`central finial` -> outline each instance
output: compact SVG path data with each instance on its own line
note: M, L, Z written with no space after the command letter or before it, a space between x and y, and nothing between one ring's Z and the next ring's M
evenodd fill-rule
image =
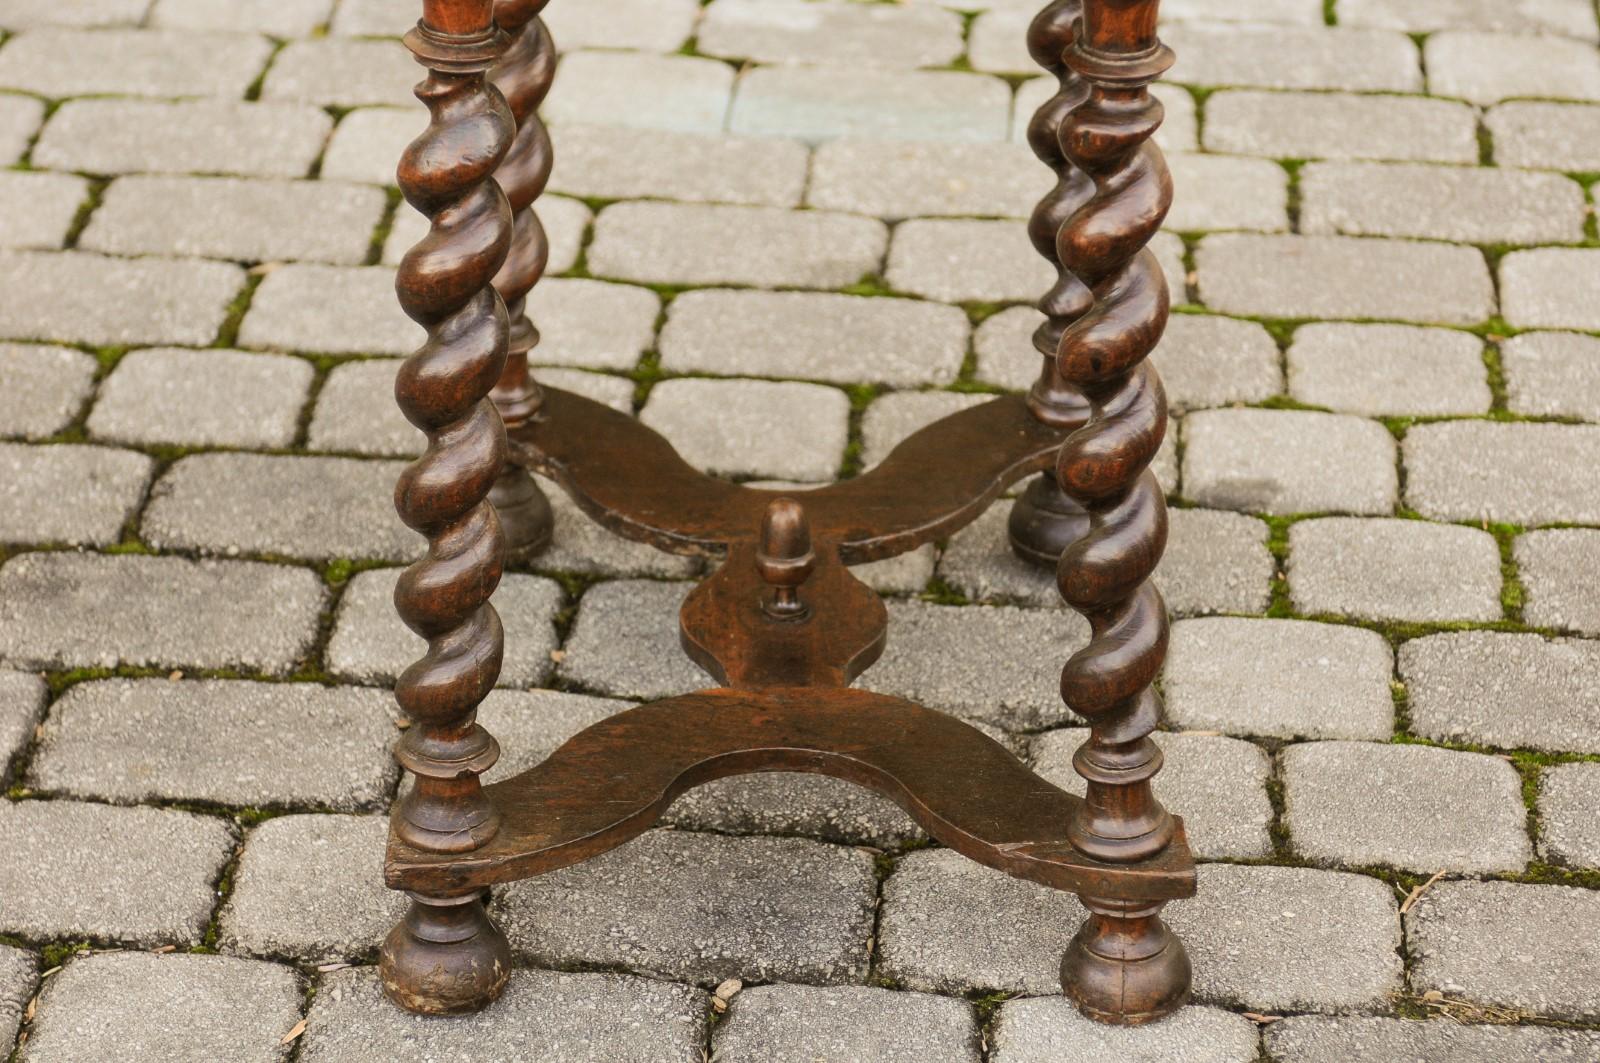
M762 579L774 590L762 603L763 611L771 618L779 620L800 620L810 615L810 608L798 598L798 589L811 575L815 567L815 555L812 549L809 523L803 506L792 497L780 497L770 502L764 514L760 542L754 562Z

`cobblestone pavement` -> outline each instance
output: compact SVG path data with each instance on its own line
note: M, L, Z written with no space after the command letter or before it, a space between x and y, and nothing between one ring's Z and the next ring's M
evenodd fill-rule
M1076 901L953 858L886 802L824 779L778 776L720 782L678 803L664 828L587 865L499 891L493 905L520 962L504 1000L476 1018L425 1022L386 1005L370 965L398 906L378 878L384 811L398 788L389 682L418 650L387 601L398 566L419 549L391 512L390 485L419 439L392 407L393 369L419 336L394 303L391 268L421 226L390 185L399 149L423 124L398 34L416 15L415 0L0 0L0 489L0 767L0 1040L22 1060L978 1061L1509 1061L1600 1060L1600 255L1591 188L1600 173L1600 32L1591 0L1168 0L1166 36L1181 57L1161 95L1178 200L1158 249L1180 304L1158 356L1181 428L1157 467L1173 498L1172 543L1159 578L1174 610L1161 793L1187 819L1202 860L1199 897L1168 909L1196 962L1196 1005L1165 1024L1132 1032L1087 1024L1057 994L1055 963L1081 916ZM531 298L544 379L638 413L703 467L743 478L821 481L856 472L927 420L1032 379L1032 300L1049 282L1020 221L1051 183L1019 135L1049 90L1023 48L1031 0L865 3L837 0L555 0L548 21L566 53L548 108L558 163L541 211L552 236L552 276ZM483 714L514 772L621 706L705 685L677 649L674 616L694 565L602 536L559 501L555 550L504 582L508 665ZM1080 728L1055 695L1055 672L1086 629L1004 546L1005 504L950 541L868 571L891 598L891 649L864 682L977 720L1065 786ZM745 982L724 1012L710 993L729 977Z

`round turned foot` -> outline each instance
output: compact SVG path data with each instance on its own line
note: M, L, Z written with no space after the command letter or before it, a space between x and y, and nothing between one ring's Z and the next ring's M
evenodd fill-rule
M1188 1001L1192 969L1184 947L1158 916L1164 902L1120 901L1085 897L1081 900L1091 913L1068 948L1060 966L1064 992L1088 1018L1108 1024L1134 1025L1155 1021L1181 1008Z
M526 560L540 553L550 545L553 529L553 512L549 501L526 469L507 464L488 495L496 510L506 539L506 555L508 561Z
M385 994L399 1006L411 1012L434 1015L458 1014L480 1010L498 997L510 976L511 956L507 940L486 914L481 893L458 897L437 897L411 893L412 904L404 918L390 933L380 952L379 969Z
M1084 509L1061 490L1053 473L1047 471L1034 478L1014 504L1008 523L1009 539L1013 552L1023 560L1053 571L1066 547L1080 538L1089 530L1089 518Z

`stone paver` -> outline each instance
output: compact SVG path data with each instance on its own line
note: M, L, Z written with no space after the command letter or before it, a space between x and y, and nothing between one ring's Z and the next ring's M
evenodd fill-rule
M1178 83L1287 89L1416 92L1423 86L1416 46L1402 33L1369 29L1180 23L1166 26L1161 38L1175 50L1178 59L1167 78Z
M980 1036L973 1008L964 1001L870 987L817 987L778 985L749 988L736 996L726 1017L718 1025L712 1042L717 1059L726 1063L812 1063L819 1059L870 1059L884 1063L916 1063L931 1059L956 1063L979 1063Z
M486 783L510 778L535 766L573 735L609 716L633 707L632 702L549 690L514 691L501 689L491 692L480 708L478 719L501 744L501 757L483 777Z
M999 78L953 71L890 71L854 68L846 78L830 67L764 67L743 74L736 89L728 126L735 133L787 136L811 142L840 137L868 137L892 140L954 141L999 141L1007 138L1011 105L1010 88Z
M569 5L563 9L552 8L541 14L555 40L568 50L590 47L665 52L677 51L691 34L701 11L700 5L693 0L599 0L585 5Z
M47 700L48 688L40 677L19 672L0 670L0 766L0 781L8 781L11 759L25 749L34 736L34 729Z
M804 481L827 481L836 474L847 441L848 397L841 391L820 385L791 382L684 380L663 381L652 389L639 420L663 434L690 464L713 474ZM704 416L707 410L719 411L715 419Z
M1380 515L1391 511L1398 496L1395 441L1380 424L1353 417L1307 411L1234 409L1201 411L1184 418L1183 435L1185 446L1182 475L1185 497L1215 507L1278 514L1330 511Z
M1531 857L1519 775L1510 763L1497 757L1418 746L1359 742L1317 742L1292 746L1281 756L1286 805L1285 821L1294 850L1315 863L1357 866L1384 865L1422 872L1451 871L1482 873L1520 871Z
M1249 1020L1219 1009L1191 1006L1156 1024L1138 1027L1118 1027L1097 1023L1081 1015L1067 998L1056 995L1008 1001L1000 1007L993 1031L993 1063L1052 1063L1073 1058L1115 1060L1125 1063L1170 1063L1180 1059L1187 1063L1253 1063L1258 1057L1257 1032Z
M556 192L609 199L659 197L688 202L711 202L784 207L798 205L807 179L808 153L804 145L780 138L727 136L716 134L568 124L551 129L555 158L549 188ZM395 153L382 156L390 170Z
M1437 989L1450 997L1531 1012L1542 1016L1593 1023L1600 1014L1600 996L1592 979L1574 975L1593 969L1600 957L1600 893L1571 887L1488 882L1441 882L1421 898L1406 919L1408 947L1416 960L1411 977L1417 990Z
M932 391L891 393L875 400L862 416L861 429L863 444L861 457L863 465L869 468L881 462L904 440L917 431L959 411L983 404L991 399L987 395Z
M1500 264L1501 297L1506 320L1518 328L1543 327L1600 330L1600 280L1596 280L1600 259L1600 252L1586 249L1543 248L1509 254Z
M753 292L709 290L683 293L672 302L660 338L661 368L674 372L733 373L775 377L796 377L845 383L874 381L903 386L953 383L962 366L970 328L960 309L915 301L800 292Z
M1590 869L1600 867L1600 763L1572 763L1553 766L1545 770L1542 776L1539 803L1541 822L1541 850L1549 859L1570 866Z
M1408 504L1433 519L1488 520L1522 524L1563 522L1600 523L1600 484L1588 473L1600 459L1600 427L1551 424L1526 424L1462 421L1415 426L1408 432L1402 448L1407 475L1405 497Z
M1528 96L1561 99L1600 100L1600 57L1592 44L1549 36L1524 36L1502 33L1450 31L1430 35L1423 50L1430 91L1437 95L1458 97L1477 104L1491 104L1507 98Z
M229 3L218 3L214 0L157 0L150 14L149 25L165 27L230 31L250 30L284 38L309 35L332 14L332 0L237 0Z
M1586 634L1600 633L1600 600L1592 593L1598 576L1595 566L1600 554L1600 532L1592 529L1553 529L1527 533L1516 538L1513 550L1525 596L1523 618L1531 625L1571 630Z
M1473 108L1455 101L1399 96L1233 90L1219 92L1207 98L1204 142L1207 150L1278 158L1385 159L1474 164L1480 159Z
M1499 165L1570 171L1591 171L1600 166L1600 107L1540 101L1512 101L1495 106L1485 116L1484 123L1493 140L1494 161Z
M150 0L82 0L69 6L51 3L46 0L3 0L0 4L0 26L13 30L53 24L73 26L127 26L136 24L144 17Z
M1307 165L1300 175L1302 233L1423 238L1482 244L1573 243L1583 241L1586 207L1581 186L1564 176L1527 171L1404 163L1320 162Z
M717 0L707 5L697 31L697 49L701 54L760 62L837 65L851 68L944 66L958 57L963 49L961 20L954 13L927 6L867 6L835 0Z
M393 593L401 570L382 569L356 574L344 591L327 651L327 665L338 676L361 684L390 685L404 669L423 655L427 643L404 626L394 608ZM547 578L508 573L501 581L492 600L505 628L505 652L499 683L505 686L527 687L541 684L552 669L551 653L558 646L553 620L563 601L560 586Z
M9 1045L14 1042L27 1002L32 996L37 980L36 958L29 952L7 946L0 946L0 1044Z
M151 545L225 555L249 553L327 560L337 558L403 560L421 552L423 539L398 521L391 496L402 464L319 457L281 457L245 454L202 454L186 457L174 464L153 488L141 522L141 533Z
M230 302L243 287L246 275L235 265L217 262L118 259L85 253L0 252L0 285L9 295L0 305L0 335L20 339L41 339L98 345L123 345L173 343L203 345L212 342L227 315Z
M124 526L143 499L154 465L151 458L139 453L105 447L74 445L39 447L0 442L0 542L108 545L119 540Z
M310 363L293 357L220 350L193 350L168 348L134 351L122 358L101 388L86 425L93 437L123 443L203 446L286 447L294 442L300 414L316 371ZM240 417L241 410L250 410L249 417Z
M859 982L865 977L875 883L870 857L859 851L801 839L750 838L654 831L594 860L506 887L495 900L493 913L511 940L514 953L539 965L584 962L712 986L729 977L828 984Z
M1515 413L1579 418L1590 421L1600 421L1600 340L1575 333L1542 332L1525 334L1508 339L1500 344L1501 359L1506 379L1508 409Z
M0 394L0 436L36 439L47 437L65 428L76 418L91 390L96 370L94 357L69 348L26 344L0 344L0 374L8 385Z
M404 895L384 887L378 866L389 830L386 816L286 815L266 821L249 832L234 880L232 893L220 917L219 945L227 952L271 958L291 958L310 963L327 963L359 959L375 952L385 936L407 909Z
M1041 196L1051 189L1054 180L1025 146L1018 144L896 141L846 139L829 141L817 147L806 197L812 206L864 213L891 219L921 216L964 216L1027 217Z
M320 169L322 178L385 185L395 185L397 167L403 151L428 127L426 111L413 107L370 106L355 109L343 117L327 142Z
M304 569L247 562L196 562L174 557L108 556L54 553L20 555L0 567L0 658L15 666L52 669L113 666L240 668L272 674L289 673L311 647L325 593L316 575Z
M30 788L122 803L162 800L253 806L304 804L343 810L383 807L398 775L388 751L396 735L389 711L390 698L384 692L333 688L307 683L255 683L227 680L112 679L75 685L53 705L28 772Z
M326 106L351 107L370 105L417 106L411 89L418 82L418 68L402 45L395 41L330 38L293 41L275 56L260 91L262 100L282 100Z
M1494 291L1484 259L1478 250L1459 246L1327 236L1224 234L1204 238L1197 253L1200 297L1209 307L1220 312L1269 317L1388 318L1428 323L1477 324L1492 315L1494 308Z
M723 130L734 78L733 67L709 58L597 51L570 53L561 60L551 92L539 110L544 119L554 124L586 123L713 134Z
M1429 622L1500 619L1502 614L1500 558L1497 544L1490 534L1480 529L1418 521L1330 517L1296 523L1290 530L1289 584L1294 608L1304 614L1336 614L1366 619Z
M508 1051L534 1059L561 1060L565 1063L657 1063L664 1060L690 1060L701 1053L709 1009L704 994L690 987L619 975L515 970L502 997L485 1010L446 1021L400 1012L383 994L375 969L365 968L337 972L326 979L311 1008L300 1059L308 1063L339 1063L354 1059L382 1059L402 1063L426 1063L466 1053L468 1058L489 1059Z
M0 838L9 857L0 867L0 931L36 940L93 938L148 947L166 943L199 945L215 900L213 884L233 850L234 831L224 819L154 808L125 808L58 800L0 803Z
M1383 637L1353 626L1317 624L1302 621L1221 617L1180 621L1173 627L1164 676L1167 719L1176 726L1278 737L1388 739L1394 724L1390 688L1393 658Z
M582 511L553 483L541 481L543 491L551 501L554 516L551 546L533 561L536 567L553 573L613 576L650 576L669 579L687 578L700 570L698 558L663 553L646 544L622 538L604 529Z
M30 141L38 129L45 110L43 102L27 96L7 94L0 97L0 163L8 165L19 160L27 149Z
M78 243L83 249L115 254L213 257L245 262L303 260L355 265L365 261L373 231L385 209L385 195L377 189L328 181L269 181L238 178L200 178L165 176L129 176L111 183ZM317 225L302 224L306 218L318 218Z
M895 230L885 275L891 288L923 297L950 302L1032 301L1053 284L1057 273L1032 247L1022 222L954 219L918 219L901 223Z
M864 788L825 776L793 773L767 773L719 780L688 792L676 801L663 817L663 824L688 829L740 834L801 835L834 842L894 847L925 838L920 828L892 802Z
M88 183L82 178L70 175L39 172L0 171L0 247L32 249L56 249L62 246L81 206L87 201Z
M1314 323L1297 328L1287 354L1289 394L1298 401L1339 411L1374 416L1406 416L1486 413L1493 399L1487 382L1482 340L1465 331L1377 324Z
M1288 178L1283 168L1270 161L1184 153L1169 155L1167 160L1174 184L1174 201L1164 224L1173 231L1232 230L1284 231L1288 229Z
M1596 37L1595 12L1582 0L1516 0L1510 3L1498 3L1491 0L1341 0L1338 12L1340 24L1374 26L1422 32L1456 28L1468 28L1511 33L1533 33L1554 32L1592 39Z
M84 30L43 28L18 35L0 51L0 86L54 98L79 95L194 96L241 97L265 65L273 47L266 38L251 34L153 30L111 29Z
M621 580L602 583L586 591L556 674L565 682L603 694L649 700L672 696L714 685L708 676L686 658L678 642L677 615L691 584L668 583L649 580Z
M68 101L55 111L30 156L36 165L102 174L147 173L189 173L273 177L304 177L327 139L333 122L325 112L310 105L214 100L158 101L130 99L81 99Z
M1435 635L1405 643L1398 653L1399 674L1407 685L1413 731L1439 741L1473 743L1511 749L1523 747L1549 751L1600 752L1600 652L1592 641L1564 639L1547 640L1537 635L1484 632L1463 632Z
M888 238L884 225L876 220L829 212L794 212L758 207L637 202L620 204L603 210L597 218L587 261L595 275L638 281L685 284L729 283L752 286L843 287L878 269Z
M1429 1021L1353 1016L1336 1017L1292 1016L1267 1028L1263 1036L1272 1059L1284 1063L1382 1063L1403 1059L1496 1063L1535 1063L1562 1058L1579 1059L1600 1051L1600 1036L1592 1032L1551 1028L1468 1025L1448 1019Z

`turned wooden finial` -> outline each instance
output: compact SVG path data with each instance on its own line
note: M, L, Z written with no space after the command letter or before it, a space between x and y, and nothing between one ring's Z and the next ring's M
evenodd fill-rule
M798 588L813 574L816 558L812 549L809 522L803 506L793 498L781 497L769 503L763 518L760 546L756 555L756 567L764 581L774 589L772 595L763 602L763 611L770 617L780 620L799 620L809 615L811 609L798 597Z

